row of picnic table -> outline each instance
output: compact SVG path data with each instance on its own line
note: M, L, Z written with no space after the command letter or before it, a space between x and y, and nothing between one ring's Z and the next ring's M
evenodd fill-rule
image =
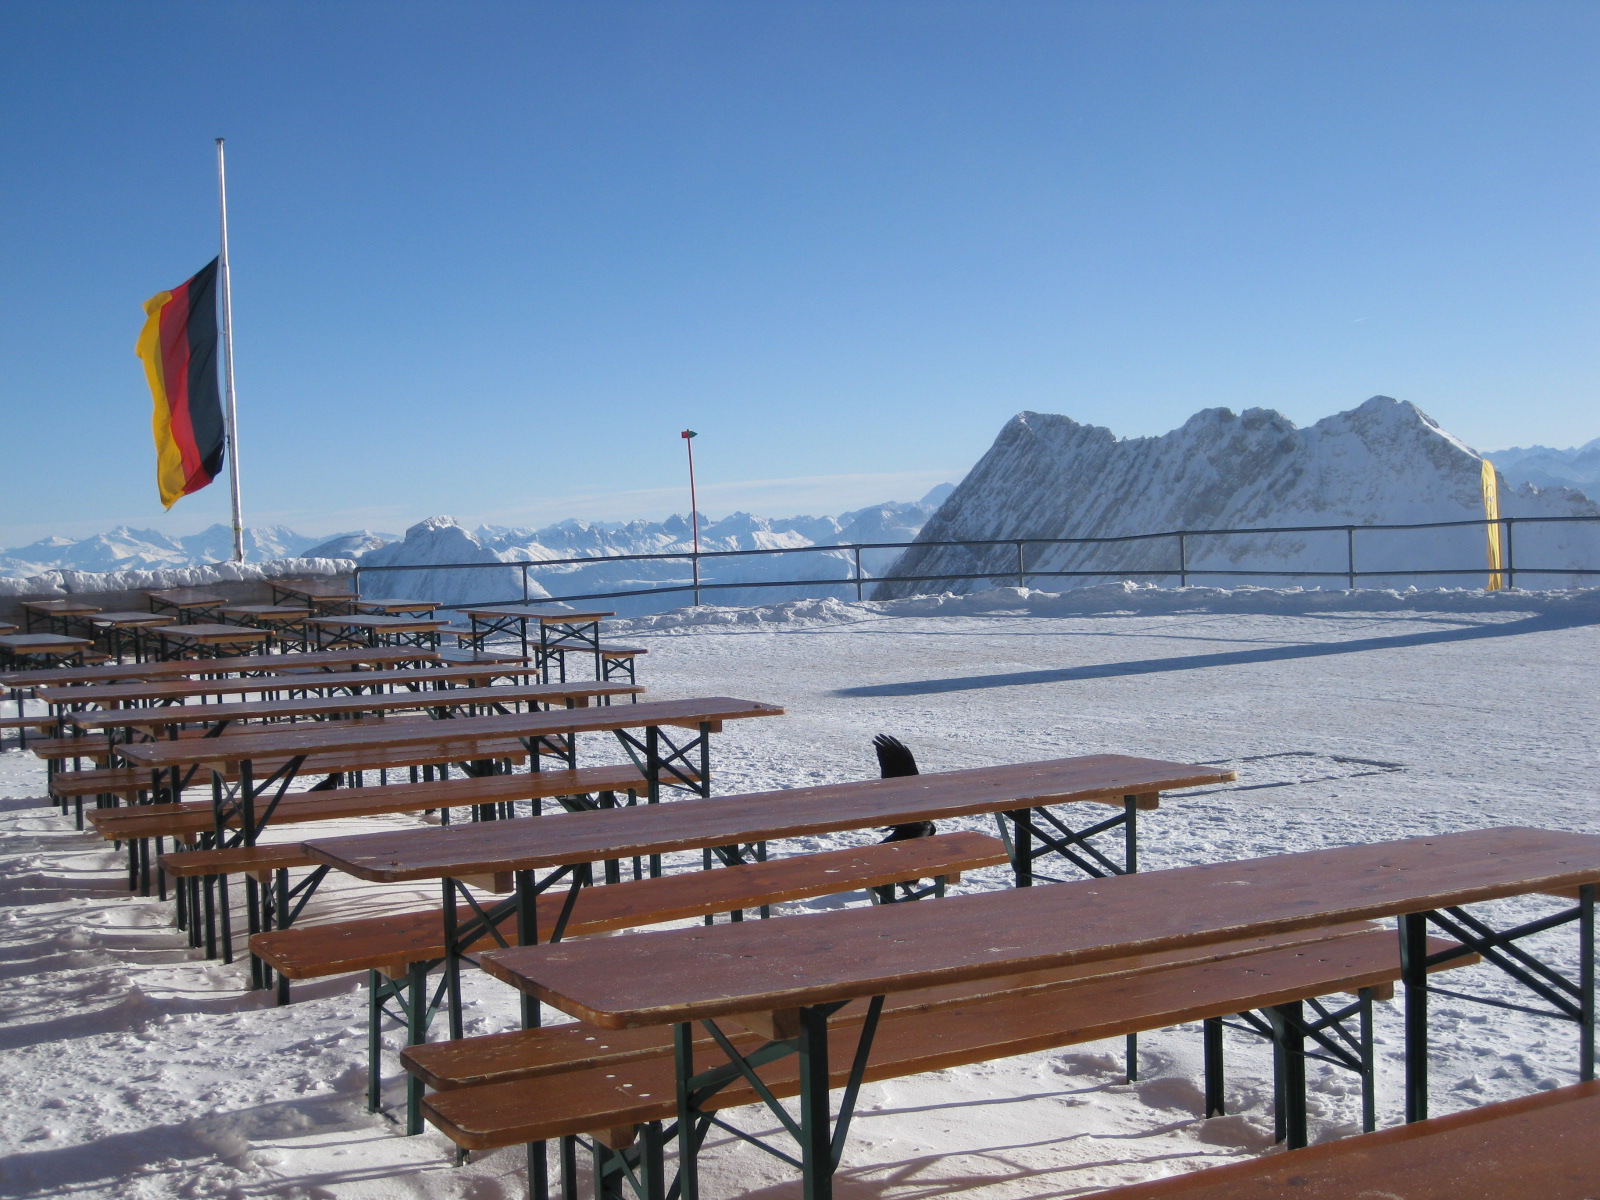
M522 655L536 654L543 678L566 680L568 655L592 659L594 679L635 678L635 659L643 650L603 644L600 623L615 613L562 606L494 605L459 609L465 627L437 615L439 602L407 598L366 597L340 580L270 580L271 603L243 604L201 587L145 591L149 611L107 611L77 597L20 600L25 629L0 623L0 668L49 667L111 661L233 656L277 650L315 650L346 645L438 647L449 636L460 646L482 649L490 637L514 637Z
M1594 1112L1594 882L1600 879L1600 837L1534 829L1494 829L1138 873L1139 814L1158 808L1162 793L1232 780L1218 768L1107 754L732 796L712 796L711 738L726 722L781 715L780 707L733 698L643 699L636 684L605 694L526 683L527 657L482 663L472 678L426 661L352 657L265 676L130 682L61 678L37 691L62 721L150 804L109 814L204 810L190 850L164 856L176 875L193 855L227 854L383 884L431 881L441 900L435 913L299 927L287 866L248 874L255 981L309 977L331 965L369 970L374 1104L379 1103L376 1026L385 1004L398 1008L408 1030L408 1127L425 1117L464 1148L529 1143L530 1187L547 1192L545 1142L555 1143L569 1197L579 1140L592 1148L600 1194L697 1197L699 1147L729 1104L767 1104L780 1130L770 1149L799 1168L808 1197L827 1197L863 1081L1101 1036L1199 1019L1205 1023L1208 1111L1221 1110L1211 1071L1226 1014L1253 1011L1279 1058L1280 1128L1291 1147L1306 1143L1305 1059L1327 1057L1361 1073L1372 1127L1371 1001L1390 980L1404 983L1406 1120L1428 1117L1429 974L1478 960L1500 969L1551 1016L1578 1028L1577 1085L1549 1097L1367 1135L1261 1162L1127 1191L1127 1196L1186 1195L1340 1195L1363 1170L1391 1176L1421 1153L1438 1159L1404 1195L1594 1196L1600 1156L1575 1130ZM420 808L463 796L475 821L262 846L276 819L307 820L323 802L334 812L384 811L383 792ZM803 878L808 855L769 859L767 845L784 839L989 815L1001 838L965 833L840 853ZM523 993L523 1032L462 1039L460 972L471 961ZM879 904L761 921L739 918L838 883L867 888ZM1472 904L1540 893L1564 898L1559 912L1503 929ZM399 785L297 792L295 781L316 772L346 779L376 763L411 776ZM946 897L942 883L994 862L1009 865L1013 887ZM618 766L580 767L579 738L611 733L629 761ZM722 912L732 922L606 938L572 936ZM1566 928L1577 934L1577 954L1539 952L1537 939ZM518 801L559 800L555 815L504 821ZM662 863L687 852L711 875L662 873ZM189 882L179 892L191 930L201 923L199 894ZM448 1013L451 1039L426 1045L431 1017ZM578 1026L540 1026L542 1004L577 1019ZM1357 1004L1329 1009L1317 996L1357 992ZM453 780L414 777L435 766L466 772ZM1089 822L1069 815L1087 805L1110 809ZM1356 953L1378 938L1385 965ZM670 1140L678 1146L676 1181L664 1165ZM228 870L212 858L207 879L225 883ZM1393 920L1399 938L1363 925ZM778 1101L799 1098L798 1121ZM1539 1191L1505 1189L1535 1177Z

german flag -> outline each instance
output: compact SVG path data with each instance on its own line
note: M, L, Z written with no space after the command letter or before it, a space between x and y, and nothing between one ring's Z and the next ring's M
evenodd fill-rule
M158 482L162 504L169 509L180 498L209 485L222 467L225 437L216 363L218 335L216 292L218 262L216 258L193 277L172 290L160 292L143 304L147 319L135 348L143 362L154 401L153 430L158 456Z

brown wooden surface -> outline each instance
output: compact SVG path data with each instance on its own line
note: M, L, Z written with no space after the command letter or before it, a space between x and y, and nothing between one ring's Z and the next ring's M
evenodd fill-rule
M308 608L285 605L257 604L225 606L217 610L219 615L249 619L277 621L296 621L308 618L311 612Z
M538 674L535 668L513 663L502 666L467 664L382 671L323 671L229 677L217 679L184 678L116 683L42 687L36 690L38 698L52 705L112 705L154 703L208 696L284 690L335 690L358 685L365 688L460 682L486 685L492 679ZM203 669L204 660L189 660L184 666ZM280 656L285 668L293 656Z
M402 1064L432 1088L446 1089L549 1075L611 1063L621 1063L673 1053L672 1028L655 1026L605 1031L581 1021L414 1046L402 1051ZM1249 939L1223 947L1179 950L907 992L887 998L883 1011L888 1015L914 1014L1028 992L1064 988L1094 979L1142 975L1188 964L1231 961L1244 971L1253 967L1237 960L1264 952L1314 946L1321 950L1338 938L1384 932L1372 922L1358 923ZM862 1022L867 1012L866 1001L853 1001L830 1017L830 1028ZM714 1046L709 1035L701 1034L697 1044ZM1383 935L1393 946L1393 934Z
M583 888L574 903L567 933L574 936L626 929L887 884L906 879L948 874L1006 862L1004 844L989 835L966 832L796 856L756 863ZM303 979L440 958L444 952L443 916L435 909L259 934L251 938L251 951L291 978ZM537 929L550 932L567 899L565 890L551 890L538 898ZM520 937L514 916L501 927L501 935L513 941ZM498 944L487 934L471 948L482 951ZM472 910L463 906L459 918L471 920Z
M371 598L363 597L356 601L356 607L361 610L388 613L431 612L440 606L438 602L397 598Z
M279 802L272 815L270 826L572 795L645 789L642 775L632 763L617 766L559 769L484 777L460 777L416 783L394 783L378 787L345 788L289 793ZM94 810L85 817L108 841L214 829L214 813L209 801Z
M1424 1121L1190 1174L1096 1193L1106 1200L1591 1200L1600 1195L1600 1082L1577 1084Z
M1379 931L1288 949L1178 966L1142 974L1087 979L1070 987L995 996L982 1001L924 1012L886 1012L871 1047L865 1078L874 1081L939 1070L1159 1028L1392 981L1399 977L1398 947L1393 934ZM425 1114L459 1144L483 1148L673 1117L675 1106L673 1059L663 1056L512 1083L490 1084L433 1094L425 1103ZM829 1062L836 1088L846 1082L861 1027L847 1023L830 1039ZM797 1056L763 1066L761 1077L779 1097L798 1094ZM714 1095L706 1107L724 1109L756 1102L755 1091L741 1081ZM904 906L941 908L951 900ZM819 915L782 919L795 922L819 921Z
M558 827L533 829L514 822L493 830L476 826L363 835L317 842L315 851L325 861L366 880L391 881L547 867L625 857L1082 801L1120 802L1128 794L1153 798L1157 792L1232 780L1234 773L1213 768L1114 755L1094 756L685 801L633 809L565 814Z
M484 968L571 1015L607 1027L677 1022L738 1012L786 1008L1178 947L1227 941L1262 933L1384 917L1600 880L1600 836L1514 827L1465 832L949 898L937 904L900 905L689 931L638 935L624 962L584 944L518 948L485 955Z
M193 623L159 626L152 631L166 639L199 644L225 644L231 642L262 642L271 634L267 630L231 624Z
M17 674L14 680L34 685L88 685L127 680L165 680L209 674L219 675L285 669L291 666L306 668L347 667L405 662L438 662L440 658L438 652L423 648L401 647L379 647L301 654L280 654L227 657L202 661L178 660L137 664L114 664L102 667L67 667ZM14 676L0 674L0 685L10 686Z
M461 758L455 747L404 747L398 748L357 748L306 757L298 773L301 777L341 773L357 770L374 770L456 763L473 760ZM150 790L151 773L147 770L132 768L113 768L102 772L80 771L57 772L49 775L48 786L51 794L61 796L97 794L101 792L128 795ZM484 760L505 759L518 763L527 761L527 751L517 739L500 739L479 743L472 748L474 758ZM258 782L287 761L279 758L256 762ZM238 778L238 771L230 765L221 774L231 782ZM190 784L198 791L204 791L205 783Z
M616 614L611 611L570 610L548 607L518 606L468 609L459 610L464 616L490 619L512 617L542 624L578 624L593 623Z
M148 626L166 624L171 621L170 614L162 614L133 610L135 611L97 612L89 618L91 624L113 628Z
M71 714L67 721L81 729L131 728L156 729L178 724L205 724L226 721L264 721L306 716L479 705L577 702L580 707L592 698L644 694L645 686L623 683L577 681L567 684L512 685L439 689L223 703L157 706Z
M359 598L359 594L347 584L322 580L269 580L268 583L279 591L319 601L340 600L354 600Z
M782 715L783 708L724 696L575 709L486 716L400 726L343 728L344 722L308 723L251 735L231 734L189 743L147 742L117 747L129 762L145 767L236 762L266 754L326 753L337 750L429 745L443 751L458 745L463 759L474 759L473 743L483 739L564 735L580 732L601 732L688 721L707 722Z
M68 599L50 599L48 600L24 600L19 603L21 607L38 614L59 616L92 614L100 611L97 606L80 600Z
M225 604L228 597L209 592L202 588L176 588L143 592L146 597L174 608L204 607Z
M308 623L323 629L334 630L349 628L385 632L411 632L436 630L448 623L446 619L383 614L360 613L347 615L314 617Z
M64 653L89 647L93 644L91 640L51 633L27 633L21 634L0 635L0 644L17 654L38 653Z

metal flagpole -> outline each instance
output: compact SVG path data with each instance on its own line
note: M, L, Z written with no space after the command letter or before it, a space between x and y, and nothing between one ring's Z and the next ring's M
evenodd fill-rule
M700 580L700 550L698 534L698 518L692 445L692 439L698 435L692 430L683 430L680 436L684 439L688 453L689 478L691 494L691 518L693 533L693 589L694 602L697 607L701 603Z
M221 247L219 259L222 306L222 323L224 358L226 435L227 453L230 475L234 561L243 562L244 548L241 510L231 313L231 281L228 253L228 233L224 149L224 139L219 137L216 142L220 205Z

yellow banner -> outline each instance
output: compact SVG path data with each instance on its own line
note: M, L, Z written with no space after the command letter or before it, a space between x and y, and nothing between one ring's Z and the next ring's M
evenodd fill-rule
M1503 570L1501 528L1499 524L1498 486L1496 472L1489 460L1484 459L1482 463L1482 493L1486 519L1488 580L1486 590L1500 590L1503 586Z

